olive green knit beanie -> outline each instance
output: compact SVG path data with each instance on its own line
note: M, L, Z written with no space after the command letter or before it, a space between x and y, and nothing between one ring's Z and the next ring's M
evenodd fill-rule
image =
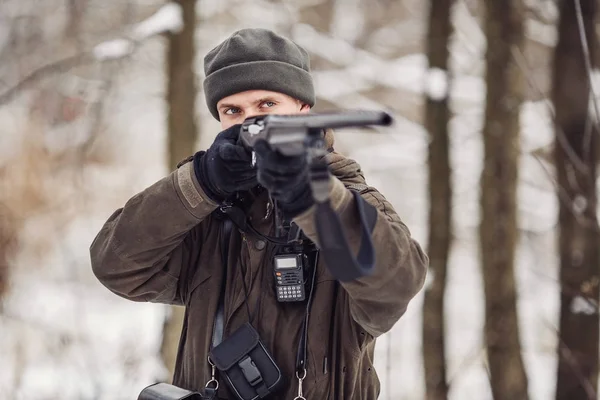
M244 29L235 32L206 55L204 59L204 69L206 77L204 84L204 89L207 105L212 115L219 121L217 106L218 101L233 94L249 90L268 90L286 94L314 107L315 99L314 86L310 71L310 62L308 54L304 49L292 41L266 29Z

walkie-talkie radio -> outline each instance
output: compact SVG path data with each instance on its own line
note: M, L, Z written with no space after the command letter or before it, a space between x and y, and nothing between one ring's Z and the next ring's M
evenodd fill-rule
M290 254L279 254L274 256L274 269L276 292L278 302L289 302L304 301L306 296L305 289L304 266L304 253L292 253Z

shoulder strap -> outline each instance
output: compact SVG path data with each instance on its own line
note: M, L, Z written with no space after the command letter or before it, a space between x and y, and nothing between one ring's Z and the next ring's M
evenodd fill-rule
M305 313L301 329L301 335L299 341L296 359L296 374L298 378L302 377L303 380L306 375L307 363L308 328L309 319L312 306L312 302L314 295L319 255L319 250L316 250L314 255L312 272L310 290L305 310Z
M232 229L232 223L229 218L225 218L221 228L220 239L220 243L222 266L223 271L217 310L213 326L211 349L212 348L220 344L223 338L224 328L224 300L227 276L227 272L229 251L229 245Z
M350 281L373 273L375 262L375 253L371 235L377 220L377 212L375 208L363 199L357 191L351 190L356 206L361 226L361 240L357 258L354 257L339 217L332 207L329 198L329 183L330 175L329 168L322 159L313 162L311 166L311 186L316 205L314 218L324 260L332 275L340 281Z

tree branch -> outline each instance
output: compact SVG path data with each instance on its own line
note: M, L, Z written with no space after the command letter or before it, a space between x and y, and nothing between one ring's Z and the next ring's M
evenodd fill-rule
M23 79L0 95L0 105L7 103L15 97L18 93L39 80L48 75L63 73L68 71L75 67L93 62L94 60L88 53L78 55L69 57L47 64L36 69L29 74Z

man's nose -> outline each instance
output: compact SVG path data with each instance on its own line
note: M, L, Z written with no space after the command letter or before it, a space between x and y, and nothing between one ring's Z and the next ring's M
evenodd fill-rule
M255 111L250 111L246 113L244 118L246 119L259 116L265 115L269 114L267 113Z

